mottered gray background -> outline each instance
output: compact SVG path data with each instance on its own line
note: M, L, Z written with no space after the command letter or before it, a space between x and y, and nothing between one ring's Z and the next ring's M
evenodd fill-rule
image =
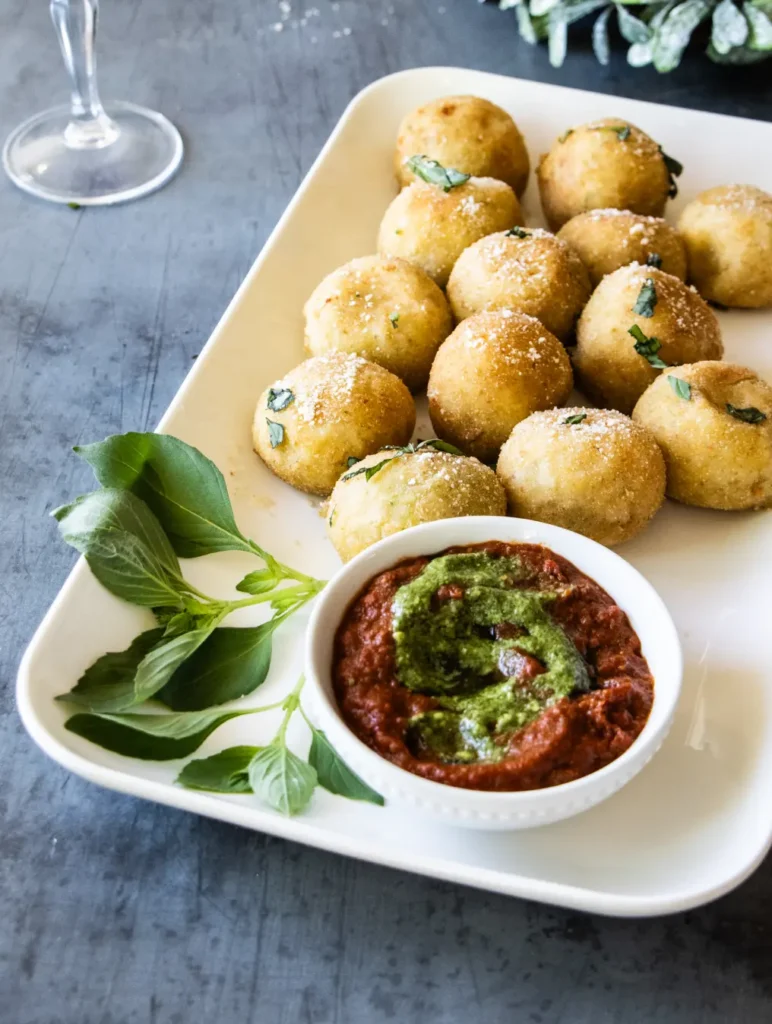
M768 861L739 889L706 909L653 921L616 921L557 910L362 864L95 788L45 759L23 732L12 698L20 654L71 566L73 554L57 541L47 511L89 486L88 473L69 452L72 444L155 425L347 102L374 77L417 65L456 64L617 94L759 118L772 116L772 63L734 70L717 67L692 51L669 77L627 68L619 40L609 69L596 66L585 29L572 29L568 62L561 71L550 69L544 48L532 49L518 40L514 16L467 0L290 0L153 0L106 0L101 11L99 53L102 94L154 106L172 117L185 135L186 159L178 179L153 197L116 209L71 211L32 200L0 180L0 887L0 1020L5 1024L301 1024L450 1024L470 1020L553 1024L762 1022L769 1019L772 996L772 872ZM0 130L3 135L28 114L66 98L66 84L44 0L0 0Z

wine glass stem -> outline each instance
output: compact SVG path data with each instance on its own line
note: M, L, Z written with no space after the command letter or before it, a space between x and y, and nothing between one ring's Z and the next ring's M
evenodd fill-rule
M71 148L102 148L114 142L119 134L119 129L104 111L97 91L95 44L98 7L98 0L50 0L50 11L71 85L71 119L65 131L65 141Z

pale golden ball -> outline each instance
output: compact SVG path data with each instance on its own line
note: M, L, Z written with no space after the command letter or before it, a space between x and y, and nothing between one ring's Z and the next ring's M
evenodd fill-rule
M644 265L648 263L682 280L686 280L687 262L684 242L678 232L662 218L633 213L627 210L611 209L600 209L576 215L559 230L558 237L571 245L586 266L593 288L608 274L621 267L636 262Z
M729 511L772 507L772 387L747 368L717 361L706 361L679 367L662 374L640 398L633 412L634 420L649 429L662 449L667 467L667 495L685 504Z
M359 355L386 368L399 377L414 391L425 387L434 355L452 328L452 319L447 301L441 289L420 268L401 259L367 256L353 260L329 274L316 288L305 305L305 347L311 355L321 355L331 352L344 352Z
M523 137L511 116L500 107L485 99L476 96L462 95L444 97L419 106L404 117L399 128L395 154L395 172L401 185L410 184L416 177L406 162L414 155L425 155L444 165L475 176L496 178L509 184L519 197L525 191L530 168L529 158Z
M607 546L614 546L632 538L643 529L661 506L665 493L665 464L657 443L649 431L617 411L575 408L564 408L535 413L517 425L502 449L496 472L507 493L509 510L512 515L545 522L576 531Z
M663 214L670 189L670 176L660 146L640 129L619 118L605 118L568 130L553 145L549 153L543 156L537 168L537 175L543 211L552 230L556 230L576 215L594 209L617 208L659 217Z
M654 363L661 361L670 366L706 359L720 359L724 351L718 322L713 312L699 295L677 278L654 268L633 264L617 270L603 278L586 305L577 325L577 345L574 355L574 367L579 388L597 404L630 413L639 397L663 370ZM642 332L638 338L630 334L631 329Z
M537 317L552 334L564 342L573 332L576 320L591 293L590 281L583 263L569 244L541 229L515 227L511 231L492 234L473 244L461 254L452 271L447 286L447 295L455 318L459 321L483 310L510 309Z
M333 353L305 360L260 395L252 427L255 451L275 474L299 490L323 496L328 495L351 458L361 458L389 444L402 445L407 444L415 425L415 406L409 390L398 377L379 366L355 355Z
M563 404L571 392L573 381L569 358L560 342L535 318L508 310L478 313L463 321L440 348L433 364L428 385L429 412L433 426L438 436L484 462L493 462L515 424L535 411Z
M335 486L328 507L328 534L342 561L348 561L361 551L385 537L421 523L442 519L473 515L506 515L506 497L494 471L473 458L440 452L428 446L415 453L399 454L392 451L379 452L369 456L342 476ZM362 470L382 464L381 468L368 480Z
M772 305L772 195L750 185L730 185L710 189L702 193L683 209L679 222L679 229L687 246L691 279L704 298L726 306L756 308Z
M472 177L463 184L451 188L446 192L441 187L419 180L404 188L391 203L383 218L378 235L378 250L381 255L406 259L420 267L441 287L445 286L453 266L464 249L484 236L522 223L522 212L516 195L509 185L489 177Z

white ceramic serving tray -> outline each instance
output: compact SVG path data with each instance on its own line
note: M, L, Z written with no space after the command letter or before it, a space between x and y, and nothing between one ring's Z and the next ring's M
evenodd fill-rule
M610 915L656 915L699 905L733 888L757 866L772 843L772 636L770 571L772 522L768 513L724 514L668 505L643 535L619 550L659 589L679 629L685 656L684 691L673 730L654 761L622 791L590 812L554 825L516 834L473 832L431 823L403 809L354 803L318 790L307 813L287 820L247 796L228 797L183 790L172 783L180 764L140 762L113 755L63 730L66 710L52 698L72 686L85 668L104 651L122 649L148 620L100 588L82 562L75 567L26 652L19 672L18 703L25 726L39 745L63 766L101 785L346 855L499 892ZM669 217L704 187L731 182L751 183L772 191L772 125L544 85L462 69L430 68L399 73L374 83L352 102L225 314L159 427L199 447L219 465L226 477L241 529L282 559L322 578L339 568L316 503L273 478L250 449L250 427L255 400L263 388L303 358L301 305L324 274L353 257L373 252L379 219L395 192L391 152L400 118L414 105L444 94L473 92L509 109L525 134L533 162L568 125L614 114L640 125L685 165L678 198L669 205ZM727 358L747 364L772 381L772 312L720 313ZM268 703L291 686L301 669L303 617L279 630L269 681L245 702ZM255 561L230 552L186 563L193 582L222 597ZM275 713L231 721L207 740L198 757L235 743L262 743L276 730ZM533 177L524 201L528 224L542 223ZM299 750L309 742L300 722L293 740Z

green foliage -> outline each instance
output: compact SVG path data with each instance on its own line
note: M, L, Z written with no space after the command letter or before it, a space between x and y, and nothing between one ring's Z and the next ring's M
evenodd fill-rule
M592 32L593 49L599 62L605 65L609 63L611 48L609 36L610 22L614 12L621 37L629 44L626 60L634 67L653 65L658 72L667 73L678 66L694 32L700 24L710 21L710 40L706 53L717 63L744 65L762 60L772 52L772 3L768 0L678 0L619 0L613 4L606 0L498 0L501 10L515 10L520 37L532 45L547 38L550 63L556 67L561 66L567 53L569 25L596 14Z

